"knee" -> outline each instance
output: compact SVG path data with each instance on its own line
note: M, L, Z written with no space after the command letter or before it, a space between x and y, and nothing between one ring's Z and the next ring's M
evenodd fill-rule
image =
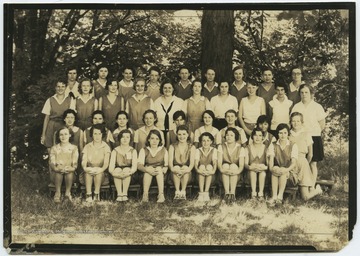
M230 170L235 171L237 171L239 169L237 165L236 164L232 164L229 166Z
M198 169L201 171L205 171L206 169L205 165L200 165Z
M128 167L126 167L122 169L124 170L122 171L126 172L130 172L132 170Z
M222 168L225 170L229 170L230 169L230 165L226 163L222 165Z
M174 166L173 169L175 171L180 171L181 167L180 169L180 166L176 165L178 166Z
M206 170L209 172L212 172L213 170L213 166L209 164L209 165L206 166Z

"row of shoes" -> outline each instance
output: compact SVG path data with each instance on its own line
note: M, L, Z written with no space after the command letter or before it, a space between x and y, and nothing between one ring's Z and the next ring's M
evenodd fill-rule
M128 200L128 196L126 195L118 195L116 201L119 202L127 202Z
M206 202L210 201L209 192L199 192L197 201L200 202Z
M89 203L94 202L100 201L100 197L99 194L94 194L94 196L90 195L92 194L88 194L86 195L86 199L85 201Z
M236 200L235 195L236 194L225 194L224 199L225 203L227 204L231 204L235 203Z
M174 201L175 200L186 200L186 191L175 191Z
M160 193L157 198L157 203L164 203L165 201L165 197L163 193ZM143 194L143 196L141 202L145 203L149 202L149 198L148 194Z
M55 203L60 203L61 201L61 194L55 194L55 195L53 199ZM66 201L70 201L70 202L72 201L72 197L71 194L65 194L63 198L65 202Z

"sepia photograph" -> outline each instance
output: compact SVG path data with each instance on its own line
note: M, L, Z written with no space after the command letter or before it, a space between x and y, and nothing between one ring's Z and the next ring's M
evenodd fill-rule
M346 247L353 236L353 229L356 222L356 122L355 39L355 3L312 3L281 4L277 3L245 4L237 3L215 4L4 4L4 245L8 253L101 253L248 252L336 252Z

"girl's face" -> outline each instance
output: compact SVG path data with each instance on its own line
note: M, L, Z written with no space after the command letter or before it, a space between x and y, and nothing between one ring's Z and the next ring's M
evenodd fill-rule
M120 116L119 114L116 121L120 128L121 127L126 127L126 126L128 122L128 120L124 114L120 114Z
M297 115L295 117L294 115L291 119L291 125L294 131L297 131L301 129L303 124L302 123L301 117Z
M131 136L129 133L123 133L121 138L120 141L121 145L128 145L130 144L130 140Z
M68 81L72 81L72 82L76 80L77 76L77 70L75 69L71 70L69 70L67 75L68 79Z
M182 116L180 116L175 120L174 121L174 122L176 126L177 127L181 125L184 125L185 123L185 118L184 120Z
M251 96L256 95L256 92L258 88L256 85L251 85L253 84L248 83L246 89L247 87L247 91L250 97Z
M287 140L289 135L287 129L283 128L285 129L280 130L278 134L279 136L279 140L281 141L285 141Z
M204 149L206 149L210 148L210 147L213 142L208 136L203 136L202 139L201 144Z
M160 139L157 135L153 134L152 133L148 141L151 147L158 147L159 143L160 143Z
M91 82L89 81L85 81L83 82L82 82L81 86L82 94L86 94L85 95L89 94L92 86L91 87Z
M98 74L99 78L103 79L107 79L106 78L108 75L108 69L104 67L102 68L100 68L98 72Z
M207 80L207 82L211 82L214 81L215 77L215 71L211 69L210 69L206 72L205 76Z
M205 113L203 117L203 121L205 125L212 125L213 121L213 119L209 114Z
M151 113L147 113L144 118L144 122L146 126L151 127L154 125L155 119L154 115Z
M93 124L102 124L104 121L103 116L100 114L95 114L92 121L93 121Z
M236 120L236 115L233 113L227 113L226 116L226 118L225 118L228 125L234 125Z
M311 95L310 91L308 87L305 87L300 90L301 101L304 102L309 102L311 99Z
M283 99L284 98L286 94L285 92L285 88L283 87L276 87L277 98L279 99Z
M177 137L179 142L186 142L189 136L188 132L184 130L179 130L177 133Z
M159 78L159 73L156 71L152 70L150 73L150 80L153 84L154 83L158 82Z
M300 69L296 68L292 70L292 80L295 82L301 82L302 77L302 73Z
M97 129L93 129L93 141L96 142L101 142L102 140L102 135L101 130Z
M264 132L267 132L269 127L269 124L266 122L261 123L259 124L259 128Z
M65 84L61 82L57 82L55 89L56 89L56 94L59 95L64 95L66 87L66 86Z
M123 73L122 73L124 80L129 81L131 81L133 77L133 73L131 69L125 69Z
M69 127L74 125L75 119L75 118L74 114L70 113L68 113L65 118L64 120L66 125L67 126Z
M174 89L172 85L173 84L167 83L163 86L163 92L164 96L172 96L173 94Z
M256 144L262 144L263 138L262 132L260 131L256 131L254 135L253 136L253 142Z
M238 69L234 71L234 77L236 81L242 81L244 76L243 74L243 70L242 69Z
M189 76L189 71L186 69L184 68L180 70L179 75L181 79L182 80L184 81L188 80Z
M109 92L114 93L116 93L118 89L118 85L117 81L112 81L111 84L108 85L108 88Z
M195 82L193 86L193 94L196 95L200 95L201 93L202 87L201 82Z
M265 72L264 70L262 77L264 82L268 83L272 82L273 75L271 71L270 70L266 70Z
M140 95L144 94L145 90L145 81L141 80L137 82L135 86L135 89L137 94L142 94Z
M229 86L227 82L222 82L220 85L220 94L223 95L227 95L229 92Z
M234 143L235 141L235 133L232 131L228 131L225 136L226 142L229 143Z
M63 129L59 131L59 138L61 143L64 143L69 142L70 137L71 137L70 133L68 129Z

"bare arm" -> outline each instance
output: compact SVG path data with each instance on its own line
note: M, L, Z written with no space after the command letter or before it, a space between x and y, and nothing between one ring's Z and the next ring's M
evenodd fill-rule
M45 115L44 122L43 121L43 126L41 138L41 144L44 144L45 142L45 136L46 132L50 117L49 115Z

